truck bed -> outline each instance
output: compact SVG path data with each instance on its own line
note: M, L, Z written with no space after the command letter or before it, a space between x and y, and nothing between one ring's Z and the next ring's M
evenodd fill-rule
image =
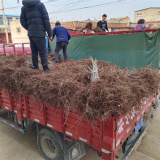
M31 96L23 95L10 94L4 89L0 89L0 107L14 113L20 121L25 119L29 119L37 123L47 127L55 130L63 134L65 139L71 142L75 139L80 141L84 143L90 147L94 151L101 155L103 159L109 160L113 160L116 158L118 151L129 136L135 132L135 127L142 121L143 117L147 114L150 107L155 106L159 96L151 96L148 98L143 98L139 107L135 106L131 106L132 110L131 112L121 116L117 117L110 117L107 119L102 121L98 120L89 120L82 114L77 110L73 110L69 108L49 106L46 105L42 102L38 102L35 98Z

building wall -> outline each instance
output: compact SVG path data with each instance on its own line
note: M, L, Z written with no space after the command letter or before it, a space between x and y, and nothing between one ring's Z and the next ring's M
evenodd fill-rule
M10 22L10 26L12 37L13 44L14 43L29 43L29 40L27 35L27 31L21 26L20 21L21 20L13 20L11 21Z
M0 32L5 32L5 28L1 28L0 26ZM9 31L10 31L10 30L9 29Z
M160 8L150 8L148 9L135 12L135 15L134 22L137 23L139 19L146 19L144 20L148 22L155 21L160 21Z
M106 21L109 23L107 24L112 23L110 24L117 23L115 24L121 23L119 24L126 23L124 24L130 23L130 18L127 16L125 17L112 18Z
M85 27L87 22L89 21L70 21L68 22L61 22L61 25L65 27L80 27L78 26L82 27ZM91 22L93 23L93 27L95 27L97 23L98 22ZM55 27L55 23L52 23L51 26L53 29Z
M10 16L6 16L6 21L8 29L9 31L10 29L10 21L13 20L19 19L19 17ZM0 28L5 28L4 21L3 22L3 17L4 16L0 15Z
M5 31L5 27L3 19L3 16L0 16L0 32L4 32ZM9 18L8 20L6 16L6 21L8 29L8 32L10 32L10 21ZM11 20L15 20L17 18L15 17L8 17L13 19Z
M120 17L116 18L112 18L108 20L107 20L109 28L110 27L114 26L118 27L116 26L125 27L128 25L129 25L130 21L130 18L128 17ZM88 22L87 20L85 21L76 21L62 22L61 25L65 27L80 27L78 26L82 27L85 27ZM94 28L95 27L96 27L98 21L96 22L92 22ZM55 27L55 23L54 23L50 26L52 26L53 29Z

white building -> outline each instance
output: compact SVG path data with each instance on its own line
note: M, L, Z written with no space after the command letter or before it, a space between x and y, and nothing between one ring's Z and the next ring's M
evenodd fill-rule
M6 16L6 20L8 28L9 30L10 28L10 20L13 20L20 19L20 16L18 15L4 15ZM4 25L3 14L0 14L0 31L4 31L5 26Z

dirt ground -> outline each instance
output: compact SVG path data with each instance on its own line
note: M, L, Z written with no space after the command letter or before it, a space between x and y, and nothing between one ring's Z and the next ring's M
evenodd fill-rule
M24 135L9 127L2 123L0 123L0 160L44 160L39 151L37 146L36 137L36 131L32 132L28 135ZM128 160L160 160L160 124L159 126L160 120L160 109L159 109L147 131L146 135L142 138L142 140L136 150L134 150ZM87 151L87 154L80 160L102 160L96 154L90 151Z

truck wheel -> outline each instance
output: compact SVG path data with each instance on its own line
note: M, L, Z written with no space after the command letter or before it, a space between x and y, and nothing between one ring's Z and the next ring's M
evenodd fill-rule
M64 156L62 148L61 148L56 136L50 131L46 129L42 129L38 134L37 139L38 146L42 154L46 160L64 160Z

